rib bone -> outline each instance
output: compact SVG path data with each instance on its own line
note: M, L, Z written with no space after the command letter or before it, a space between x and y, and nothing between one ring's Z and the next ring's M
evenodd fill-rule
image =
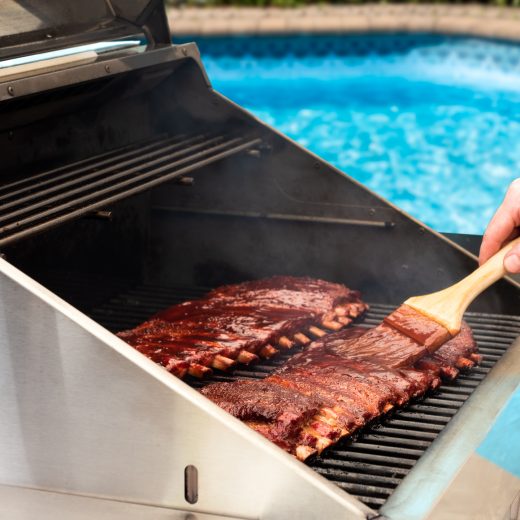
M291 349L294 345L294 344L288 337L284 336L283 336L279 338L278 343L279 346L285 349Z
M340 330L343 326L342 324L336 321L330 320L323 320L321 324L326 328L331 330L336 331Z
M315 326L311 326L310 328L309 326L309 332L315 337L319 338L324 337L327 333L323 330Z
M238 362L248 365L252 362L256 361L259 359L257 355L248 351L244 350L242 350L237 357Z
M259 353L262 357L269 359L270 358L277 354L279 351L272 346L271 345L267 345L261 349Z
M346 308L342 306L338 306L336 307L335 307L334 311L337 316L347 316L348 311L347 308Z
M231 367L236 364L236 361L234 360L221 355L216 355L213 360L212 363L212 367L219 370L225 371L229 369Z
M482 360L483 356L479 354L473 353L471 353L469 357L471 357L469 358L475 362L475 364L479 364Z
M297 457L300 461L304 461L309 457L317 452L317 450L310 446L300 445L295 448L295 453Z
M203 378L203 377L211 374L212 372L211 368L198 364L194 364L189 367L188 372L191 376L198 378Z
M460 369L465 369L472 368L475 364L475 362L470 359L468 359L464 357L459 357L456 362L456 367Z
M302 333L296 333L294 336L294 340L300 345L304 346L310 343L312 341L307 336Z

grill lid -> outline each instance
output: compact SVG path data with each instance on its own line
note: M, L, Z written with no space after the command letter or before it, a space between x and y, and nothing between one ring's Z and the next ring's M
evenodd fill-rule
M131 37L147 40L149 47L171 44L166 14L162 0L90 0L86 2L79 0L68 1L56 0L48 0L44 2L37 0L4 0L0 7L0 56L1 60L54 50L63 49L85 44L103 41L111 41Z

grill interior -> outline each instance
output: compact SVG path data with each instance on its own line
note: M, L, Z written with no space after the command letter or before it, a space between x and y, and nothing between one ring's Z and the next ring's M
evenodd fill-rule
M0 247L22 237L39 232L55 225L63 223L130 196L142 192L180 175L187 173L259 144L261 139L235 133L199 133L165 136L121 148L0 186Z
M399 410L393 412L367 427L353 438L341 441L308 463L314 470L374 509L381 507L428 447L435 439L514 340L520 333L520 317L478 313L468 313L465 318L471 326L483 357L481 365L458 377L456 381L443 384L439 389ZM176 303L199 297L209 289L201 287L168 287L156 285L141 285L128 289L124 281L112 280L110 285L93 283L88 279L64 280L58 276L47 280L58 294L66 290L69 301L87 312L95 320L113 332L133 327L158 311ZM197 388L215 381L230 381L242 378L263 378L297 351L293 349L290 353L281 353L274 360L261 362L250 367L241 367L229 373L217 373L203 381L187 378L186 382ZM365 326L373 326L394 309L395 305L372 304L369 312L361 324ZM84 291L86 284L95 290Z

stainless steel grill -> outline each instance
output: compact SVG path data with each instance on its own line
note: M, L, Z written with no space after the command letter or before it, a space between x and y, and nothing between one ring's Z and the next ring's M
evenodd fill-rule
M164 307L199 296L204 288L280 274L335 280L360 289L368 301L400 303L413 294L426 294L450 285L475 269L475 258L451 241L424 226L212 90L195 44L172 45L162 0L63 2L3 1L0 12L10 30L0 36L0 52L6 59L25 56L31 64L2 77L0 84L0 146L2 150L0 190L0 486L26 490L14 502L24 504L31 488L58 492L70 505L78 495L92 497L88 517L96 517L95 504L101 501L110 506L140 504L156 519L156 507L169 516L174 509L198 516L200 511L240 518L343 518L363 520L382 514L390 518L422 520L443 501L450 512L450 493L471 489L470 506L479 513L485 503L504 513L518 489L513 479L497 477L510 486L498 498L488 493L497 478L492 462L477 472L480 480L466 487L468 464L518 383L520 342L507 349L520 327L516 313L520 304L520 285L503 279L478 298L473 309L486 314L469 315L485 359L481 367L364 430L355 439L338 444L305 467L107 331L130 328ZM90 43L98 50L50 63L44 72L30 54L75 48ZM283 355L274 361L215 375L209 381L263 377L284 360ZM186 496L186 467L197 469L201 486ZM374 303L365 325L377 322L392 307ZM112 44L100 51L98 44L108 39ZM193 181L174 179L188 172ZM64 515L56 502L54 518ZM510 450L509 439L499 445Z
M314 470L374 509L380 508L429 446L438 436L520 332L520 317L478 313L468 313L466 319L471 326L483 357L481 365L459 376L455 381L443 384L439 389L370 425L352 439L345 439L308 463ZM133 327L168 306L201 296L209 289L198 287L168 287L149 285L142 285L131 289L122 291L105 303L87 311L92 318L114 332ZM295 349L290 353L282 353L273 360L261 362L250 367L241 367L229 373L217 373L204 381L188 378L187 382L194 387L199 388L212 382L263 378L295 353ZM369 312L360 325L369 327L378 323L396 307L392 305L372 304ZM75 304L85 308L84 290L79 290L80 298ZM56 290L60 292L58 275ZM112 290L118 291L117 283Z

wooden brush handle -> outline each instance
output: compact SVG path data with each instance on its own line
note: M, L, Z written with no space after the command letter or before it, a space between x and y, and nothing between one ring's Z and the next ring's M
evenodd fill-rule
M472 273L466 277L457 284L464 290L465 296L464 301L467 302L466 309L473 300L482 292L505 275L507 273L504 267L504 259L506 255L515 245L520 244L520 236L506 245L481 266Z
M447 328L451 334L456 334L460 329L464 312L475 298L482 292L506 274L503 263L506 255L515 245L520 244L520 236L505 246L484 264L459 282L448 288L432 294L410 298L405 303Z

